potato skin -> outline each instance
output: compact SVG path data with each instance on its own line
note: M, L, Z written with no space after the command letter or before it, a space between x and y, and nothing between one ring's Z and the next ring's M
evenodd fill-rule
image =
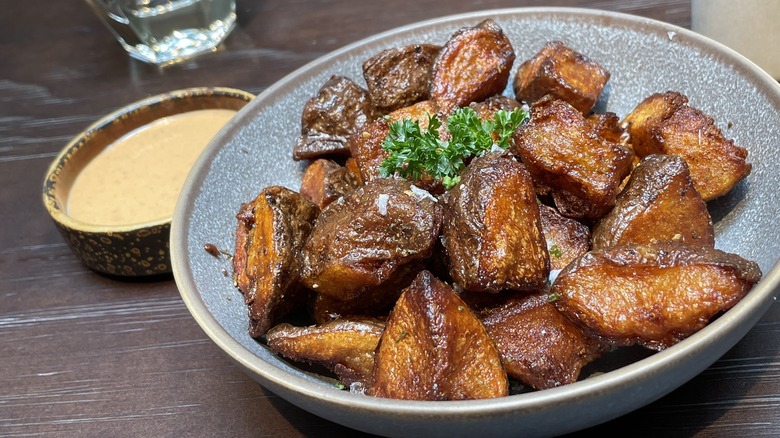
M377 348L372 382L366 394L380 397L413 400L458 400L500 397L508 394L508 381L498 352L480 321L451 288L424 270L404 292L396 304L387 321L385 330Z
M321 158L334 155L341 156L349 155L348 140L351 135L376 118L377 114L367 91L350 79L346 77L334 75L319 89L318 94L310 99L303 108L301 119L301 133L293 149L293 159L297 160Z
M465 27L457 31L446 43L434 64L430 96L442 109L444 113L450 113L453 109L467 105L501 93L505 89L515 57L511 43L499 25L489 18L473 27Z
M442 218L442 208L433 196L414 193L409 181L393 178L376 178L348 195L328 205L317 218L311 233L304 246L301 281L308 288L341 300L350 300L388 280L404 264L429 257L440 230Z
M756 263L713 248L691 247L676 243L664 243L652 246L626 245L591 251L573 262L561 272L551 287L551 294L560 298L554 302L557 308L571 319L576 321L590 333L608 340L618 346L640 344L651 349L662 350L686 338L707 325L712 318L735 305L761 277L761 271Z
M583 367L600 356L605 351L605 344L594 338L587 336L579 327L558 311L550 301L548 295L532 295L518 299L513 299L501 306L481 312L479 316L492 340L501 354L503 363L508 375L537 390L547 389L575 382L578 378Z
M362 65L363 74L371 100L379 112L383 114L399 109L430 98L430 87L432 75L433 65L439 54L441 47L436 45L428 44L414 44L384 50L368 59Z
M234 280L244 296L245 301L249 308L250 325L249 330L251 336L258 337L262 335L272 326L274 319L284 312L291 299L297 292L300 269L299 254L312 228L312 224L319 213L319 209L296 192L281 186L268 186L252 202L244 205L237 216L238 221L236 245L233 262Z
M715 240L712 221L706 204L694 187L685 161L678 155L647 155L634 170L624 190L618 195L615 207L594 226L592 245L594 249L623 244L651 244L667 241L678 241L693 246L714 246Z
M604 67L569 47L560 41L552 41L545 44L541 50L532 58L522 63L519 67L514 80L513 87L518 99L532 103L546 95L550 95L567 102L583 114L589 113L610 77L610 73Z
M524 291L541 289L545 284L549 273L549 259L532 180L522 164L516 161L510 153L495 152L474 159L464 172L460 183L446 194L443 230L442 235L452 278L463 289L473 291L497 292L507 289Z

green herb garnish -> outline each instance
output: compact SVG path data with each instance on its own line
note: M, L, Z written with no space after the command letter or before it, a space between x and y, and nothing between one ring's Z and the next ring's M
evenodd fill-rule
M562 257L562 252L560 248L557 244L552 244L549 250L549 253L555 257L558 258Z
M475 111L468 107L456 109L447 119L446 128L451 137L448 141L441 140L438 129L443 125L436 114L428 115L428 128L423 132L418 122L407 119L391 123L389 135L382 143L382 148L389 152L389 156L379 165L380 177L389 177L396 174L402 177L417 180L425 174L441 180L447 190L460 182L459 174L465 167L465 159L481 155L495 146L505 150L516 128L528 118L528 114L520 109L497 111L493 120L481 121Z

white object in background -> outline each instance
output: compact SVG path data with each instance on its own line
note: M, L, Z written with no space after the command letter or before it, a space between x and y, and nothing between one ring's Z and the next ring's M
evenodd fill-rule
M780 0L692 0L692 30L721 43L738 52L752 61L776 79L780 79Z

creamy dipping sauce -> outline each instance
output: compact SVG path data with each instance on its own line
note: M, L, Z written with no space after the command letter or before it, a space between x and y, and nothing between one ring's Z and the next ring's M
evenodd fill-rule
M237 111L227 109L204 109L178 114L160 119L126 134L107 148L86 165L77 177L68 196L67 213L75 219L96 225L130 225L168 218L172 216L176 201L187 175L203 149L219 130Z

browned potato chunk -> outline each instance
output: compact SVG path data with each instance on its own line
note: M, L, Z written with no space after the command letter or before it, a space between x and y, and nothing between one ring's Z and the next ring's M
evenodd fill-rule
M680 241L692 246L714 246L715 240L712 222L706 204L694 187L686 163L681 157L674 155L648 155L640 163L633 172L625 188L619 195L613 209L594 226L592 247L595 249L622 244L649 244L667 241Z
M609 72L602 66L570 48L560 41L553 41L548 43L531 59L521 64L516 74L513 86L517 99L532 103L546 95L550 95L567 102L583 114L590 112L602 91L610 76Z
M541 195L550 190L558 210L566 217L593 219L601 217L613 207L621 181L630 173L633 154L629 147L608 141L597 134L592 127L577 110L564 101L547 97L536 102L531 108L530 120L517 129L512 148L513 153L521 158L531 174Z
M376 396L389 398L419 400L456 400L500 397L508 394L508 382L499 354L481 322L451 288L424 270L403 293L390 315L376 352L373 379L367 393Z
M592 333L609 340L616 345L630 345L638 343L652 349L664 349L691 335L707 325L712 318L735 305L762 276L758 265L739 256L711 248L686 246L678 243L664 243L652 246L620 246L594 250L576 260L560 273L551 288L551 294L560 298L554 302L557 308L573 320L577 320Z
M431 97L448 115L454 108L464 106L470 103L483 100L491 96L499 94L505 89L515 57L513 48L508 38L500 27L493 20L487 19L473 27L465 27L453 34L442 50L434 65L431 89Z
M615 113L609 112L604 113L595 114L590 114L586 119L596 133L603 138L614 143L626 144L628 141L628 134L621 124L619 117Z
M293 150L293 158L297 160L318 158L330 155L349 155L349 150L347 142L350 135L375 119L376 113L368 92L348 78L340 76L332 76L319 90L317 96L311 98L306 104L302 112L301 134Z
M322 325L305 327L296 327L286 323L277 325L266 333L267 344L272 350L293 361L322 365L334 373L346 385L357 383L366 383L370 380L374 365L374 353L384 328L384 322L366 318L338 319Z
M636 106L624 119L623 124L630 135L630 142L636 154L640 157L652 154L664 153L659 134L664 122L670 118L677 110L688 103L687 97L677 92L669 91L664 93L657 93L649 96Z
M379 318L386 317L402 292L424 268L424 264L420 261L413 261L400 267L389 279L374 287L366 289L357 297L345 301L326 294L316 293L310 305L309 312L314 322L320 324L343 317L368 316Z
M502 306L485 311L480 316L487 331L501 355L504 366L508 375L537 390L546 389L574 382L579 378L582 367L599 357L605 349L605 345L588 336L575 324L557 310L546 295L533 295L522 299L511 300Z
M275 318L280 316L291 297L285 295L293 295L297 287L300 274L300 253L319 211L317 207L296 192L280 186L266 187L251 203L243 205L237 217L238 221L236 247L233 261L234 277L237 285L244 295L245 301L249 308L250 324L249 331L251 336L258 337L265 333L271 326Z
M430 98L430 88L433 65L442 47L430 44L413 44L402 47L387 49L368 59L362 65L363 73L372 102L380 112L384 114Z
M485 100L469 104L469 107L474 110L477 115L482 121L491 120L495 118L495 114L500 110L511 112L513 110L521 107L520 103L510 97L502 96L493 96Z
M360 185L349 171L344 167L332 160L326 159L318 159L310 163L307 167L302 177L300 191L301 195L322 209L338 198L350 192Z
M352 155L356 160L362 179L368 181L379 177L379 166L389 155L381 146L390 131L390 123L407 119L418 122L422 131L427 129L430 115L438 114L440 121L444 119L435 103L431 101L423 101L410 106L392 112L385 117L379 119L370 124L350 138L349 145ZM417 186L434 193L441 193L444 189L440 181L429 176L425 176L418 181L413 181ZM449 135L444 124L439 130L439 137L445 140Z
M590 248L590 229L585 225L573 219L564 217L553 208L546 205L539 205L542 230L547 244L551 270L561 270L573 260L587 252Z
M343 300L353 299L363 292L387 281L398 268L412 261L426 258L430 256L439 233L442 217L442 208L430 194L414 187L407 181L394 178L377 178L327 206L317 219L303 250L303 266L301 282L310 289Z
M511 154L495 152L474 159L462 174L461 182L447 193L445 201L443 240L453 280L465 290L475 291L498 292L505 289L518 290L537 290L545 285L549 272L549 261L546 243L543 234L532 180L523 165L515 160Z
M344 166L348 174L348 179L353 182L357 186L362 186L365 182L361 174L357 161L355 157L351 156L345 162Z
M651 95L637 107L624 119L638 155L643 156L653 153L680 155L687 163L695 187L705 201L713 199L728 193L734 185L746 177L752 170L751 164L746 162L748 151L725 137L712 118L701 111L687 104L687 98L679 93L671 92Z

